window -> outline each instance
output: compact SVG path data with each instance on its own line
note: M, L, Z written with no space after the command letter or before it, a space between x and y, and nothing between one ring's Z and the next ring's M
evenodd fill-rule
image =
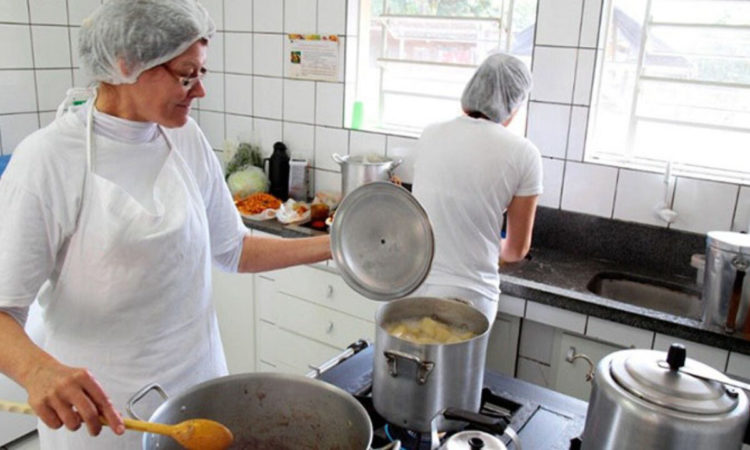
M461 114L460 97L464 87L477 67L490 52L499 49L523 59L530 68L537 0L360 0L359 40L356 58L356 74L348 73L347 110L346 124L355 128L409 135L418 135L426 124L446 120ZM525 123L525 110L511 124L522 131Z
M750 2L735 0L605 0L590 115L585 160L594 162L662 171L671 161L674 173L750 184Z

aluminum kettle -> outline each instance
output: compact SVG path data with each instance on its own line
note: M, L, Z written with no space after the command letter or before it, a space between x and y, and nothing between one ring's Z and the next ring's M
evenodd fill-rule
M703 323L722 327L725 332L730 333L738 332L750 334L750 277L747 273L750 268L750 235L741 233L721 231L712 231L707 234L706 257L703 290Z

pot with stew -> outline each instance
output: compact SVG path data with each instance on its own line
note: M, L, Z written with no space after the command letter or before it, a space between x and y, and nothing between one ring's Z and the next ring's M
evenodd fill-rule
M429 432L433 429L448 431L458 429L463 424L444 418L441 413L448 407L474 411L479 411L490 324L484 314L466 302L454 299L422 297L410 297L388 302L381 307L376 316L376 335L373 374L373 404L378 413L395 425L419 432Z

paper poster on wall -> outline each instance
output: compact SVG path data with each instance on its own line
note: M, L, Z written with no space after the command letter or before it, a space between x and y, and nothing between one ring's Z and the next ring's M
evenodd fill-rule
M290 42L288 58L290 63L286 65L288 72L287 77L313 80L332 81L338 81L337 77L339 72L339 38L334 35L316 35L288 34Z

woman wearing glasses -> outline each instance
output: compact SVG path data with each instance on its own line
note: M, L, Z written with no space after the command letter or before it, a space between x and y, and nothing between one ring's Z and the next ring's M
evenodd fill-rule
M139 433L125 433L120 415L129 396L148 383L157 382L173 395L201 381L227 373L211 297L211 264L227 271L253 272L322 260L330 256L328 237L288 240L249 237L224 182L222 170L203 133L189 115L192 101L205 95L202 79L209 41L215 28L204 9L193 0L108 0L84 23L80 31L79 51L81 65L97 83L94 96L82 105L60 110L56 121L26 138L15 151L13 159L0 182L0 240L0 369L27 390L29 402L40 419L40 440L43 449L138 449ZM42 348L34 344L22 329L30 306L36 297L43 311L46 338ZM101 415L115 430L101 433Z

